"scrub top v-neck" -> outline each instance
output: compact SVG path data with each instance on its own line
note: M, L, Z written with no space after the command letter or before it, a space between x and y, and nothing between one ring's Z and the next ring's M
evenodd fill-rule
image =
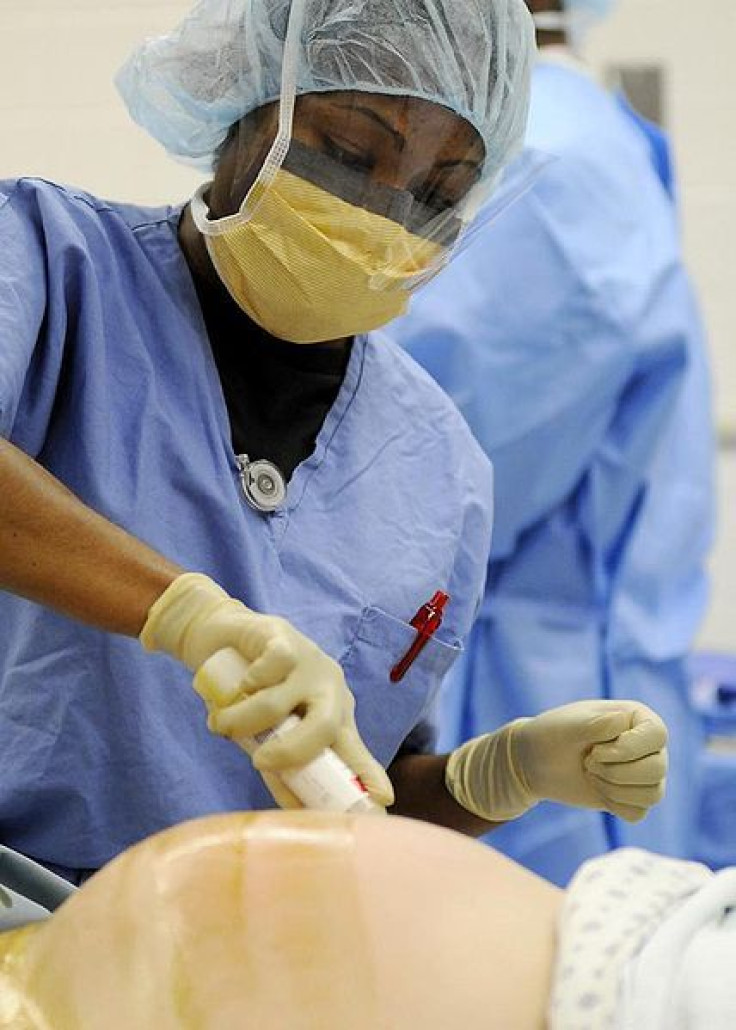
M279 340L269 336L239 310L223 286L195 284L228 412L234 451L253 460L267 460L276 465L288 481L297 467L313 453L317 437L340 391L350 357L352 342L307 346Z
M0 431L94 509L189 570L205 572L256 611L282 615L341 663L356 700L356 720L366 745L386 765L410 737L430 747L429 725L438 688L468 632L480 598L490 542L490 468L452 404L412 360L380 335L356 339L336 395L306 456L294 470L285 507L268 516L252 510L243 498L228 412L200 305L177 238L178 209L145 209L110 203L42 181L27 179L0 184ZM8 593L0 595L0 843L58 867L94 869L140 839L178 822L215 812L272 807L272 799L244 753L207 730L204 706L191 687L191 673L168 657L145 654L136 640L103 633ZM389 671L414 640L411 617L440 588L452 596L442 628L399 685L390 683Z

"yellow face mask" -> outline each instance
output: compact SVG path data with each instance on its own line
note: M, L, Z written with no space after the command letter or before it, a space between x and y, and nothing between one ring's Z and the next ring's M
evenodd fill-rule
M260 196L249 196L245 214L210 222L202 188L192 200L192 215L205 240L215 268L234 300L258 325L277 338L297 343L324 342L364 333L386 324L407 311L411 283L441 262L446 248L412 233L393 220L347 202L307 180L281 168Z

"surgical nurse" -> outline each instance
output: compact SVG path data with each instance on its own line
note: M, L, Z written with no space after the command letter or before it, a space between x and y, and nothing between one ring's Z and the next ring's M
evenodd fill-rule
M655 714L636 704L553 713L449 757L431 754L430 712L441 680L460 650L479 604L489 549L491 490L489 465L450 401L401 350L372 332L405 310L412 290L439 270L522 141L534 31L522 0L204 0L171 35L146 43L124 67L118 83L134 117L173 154L215 174L186 207L149 210L107 202L35 179L6 183L0 200L0 476L0 622L0 836L2 843L78 880L132 843L167 826L207 813L296 804L277 774L333 746L383 805L477 834L550 796L640 819L663 794L666 732ZM191 672L224 646L235 647L249 664L238 699L207 714L191 683ZM293 711L303 717L301 726L248 758L234 742L277 725ZM445 594L444 623L418 652L414 615Z
M494 465L496 501L494 536L485 598L464 659L445 698L440 743L448 747L511 719L586 697L637 699L661 711L675 740L667 800L642 825L630 826L603 814L546 805L493 835L493 845L561 885L585 859L616 845L632 844L687 857L692 826L691 760L699 743L689 704L685 660L706 603L705 561L711 538L713 445L704 335L682 256L676 214L647 137L620 104L597 84L570 44L610 3L530 1L542 52L533 79L528 145L555 157L528 193L482 230L442 277L430 284L391 333L453 397Z

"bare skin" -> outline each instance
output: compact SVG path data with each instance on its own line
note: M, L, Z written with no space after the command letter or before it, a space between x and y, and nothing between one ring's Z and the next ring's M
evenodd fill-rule
M0 439L0 587L100 629L130 636L139 635L151 605L183 570L82 503L70 490L14 445Z
M480 837L502 824L488 822L477 817L458 804L445 787L445 777L448 755L405 755L397 758L387 770L394 788L396 803L391 809L391 814L433 823L473 837Z
M542 1030L553 976L556 926L564 897L561 891L491 850L436 828L405 820L306 813L236 813L188 823L146 840L103 869L45 923L0 937L0 1001L18 1029L40 1024L22 1019L27 1009L55 1026L92 1027L104 1012L107 1030L181 1030L184 1026L210 1030L237 1027L241 1030L370 1030L420 1027L424 1030Z
M130 636L139 635L151 606L184 569L87 507L61 483L11 443L3 440L0 444L0 589L8 590L97 628ZM484 155L482 142L470 125L442 107L419 100L361 94L358 102L349 94L339 93L301 97L297 104L293 135L301 142L353 167L366 169L375 182L452 206L475 182ZM208 199L212 218L238 211L272 142L278 118L275 104L240 122L222 151ZM445 756L401 758L389 770L396 784L396 813L431 820L475 836L491 828L456 804L444 788ZM195 281L212 290L222 286L187 207L180 223L179 242ZM221 304L235 304L221 288Z

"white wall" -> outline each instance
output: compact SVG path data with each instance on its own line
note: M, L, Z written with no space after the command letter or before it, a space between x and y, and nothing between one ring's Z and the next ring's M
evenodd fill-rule
M199 179L192 171L177 165L129 121L112 85L112 76L138 39L167 30L190 5L190 0L0 0L0 178L36 173L114 198L154 203L176 201L189 195ZM727 0L621 0L616 15L590 38L590 57L597 64L636 62L665 63L669 81L669 121L677 145L687 256L700 291L711 334L719 424L732 430L736 425L736 349L731 345L736 306L736 125L732 99L736 92L736 61L732 60L736 30L736 2ZM702 640L707 646L736 649L736 632L731 629L736 611L736 453L721 460L721 530L714 562L714 603Z

